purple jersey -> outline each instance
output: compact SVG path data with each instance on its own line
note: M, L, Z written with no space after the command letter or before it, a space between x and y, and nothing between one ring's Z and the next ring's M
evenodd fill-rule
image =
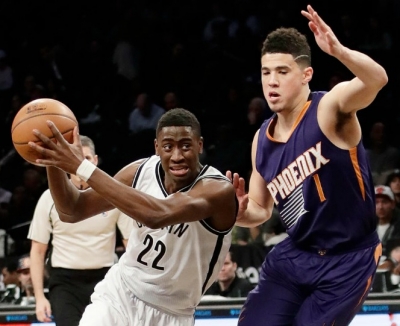
M379 242L376 232L375 199L373 184L368 161L362 141L355 147L348 150L341 149L332 144L322 132L317 121L317 110L319 102L326 92L313 92L298 118L286 143L274 140L269 131L269 127L276 117L276 115L265 121L260 128L256 158L256 168L266 181L268 189L280 213L282 219L293 242L300 247L314 251L341 252L354 250L373 246Z

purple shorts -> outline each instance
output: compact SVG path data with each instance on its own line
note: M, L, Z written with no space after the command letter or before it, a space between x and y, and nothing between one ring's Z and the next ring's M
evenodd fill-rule
M240 314L238 326L347 326L355 316L368 295L381 253L381 244L369 248L337 255L322 255L297 249L288 237L276 246L267 256L262 266L260 274L260 280L256 288L250 292Z

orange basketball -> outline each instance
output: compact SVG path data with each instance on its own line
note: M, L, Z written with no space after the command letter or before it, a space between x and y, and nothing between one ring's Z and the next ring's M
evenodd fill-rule
M16 115L13 121L11 132L13 145L22 158L32 164L39 165L34 161L41 158L41 155L36 151L31 148L27 143L31 141L43 146L43 144L33 133L33 129L37 129L43 134L55 141L53 135L46 122L47 120L51 120L69 143L73 143L73 129L78 123L74 114L66 105L59 101L47 98L40 98L32 101L23 106Z

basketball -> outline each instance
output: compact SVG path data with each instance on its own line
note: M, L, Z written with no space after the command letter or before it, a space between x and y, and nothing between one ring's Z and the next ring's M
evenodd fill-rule
M34 165L39 165L34 160L42 158L40 154L29 146L28 142L32 141L43 147L43 143L33 133L33 129L37 129L43 134L51 139L55 142L54 136L45 121L51 120L56 126L65 139L71 144L73 141L73 129L78 123L74 114L66 105L59 101L47 98L40 98L32 101L24 105L18 112L14 118L11 129L12 141L15 149L23 159Z

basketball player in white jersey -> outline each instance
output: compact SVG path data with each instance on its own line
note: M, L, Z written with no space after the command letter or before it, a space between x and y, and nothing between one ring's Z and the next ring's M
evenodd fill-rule
M113 178L86 160L82 155L77 129L74 130L74 144L67 143L52 122L47 123L59 144L55 144L37 130L33 131L43 142L47 148L31 143L31 147L39 152L44 158L36 162L47 166L49 186L61 220L67 222L77 222L115 207L134 219L134 228L129 239L127 250L118 263L111 268L104 280L97 285L91 298L92 302L86 309L79 326L141 325L146 326L192 326L194 322L194 311L204 293L216 279L229 249L237 208L234 189L229 179L213 167L200 165L199 159L203 146L199 122L193 114L183 109L173 109L164 114L159 121L156 132L155 147L156 155L126 166ZM78 175L92 187L89 191L80 192L68 182L67 173ZM66 202L63 198L73 198Z

